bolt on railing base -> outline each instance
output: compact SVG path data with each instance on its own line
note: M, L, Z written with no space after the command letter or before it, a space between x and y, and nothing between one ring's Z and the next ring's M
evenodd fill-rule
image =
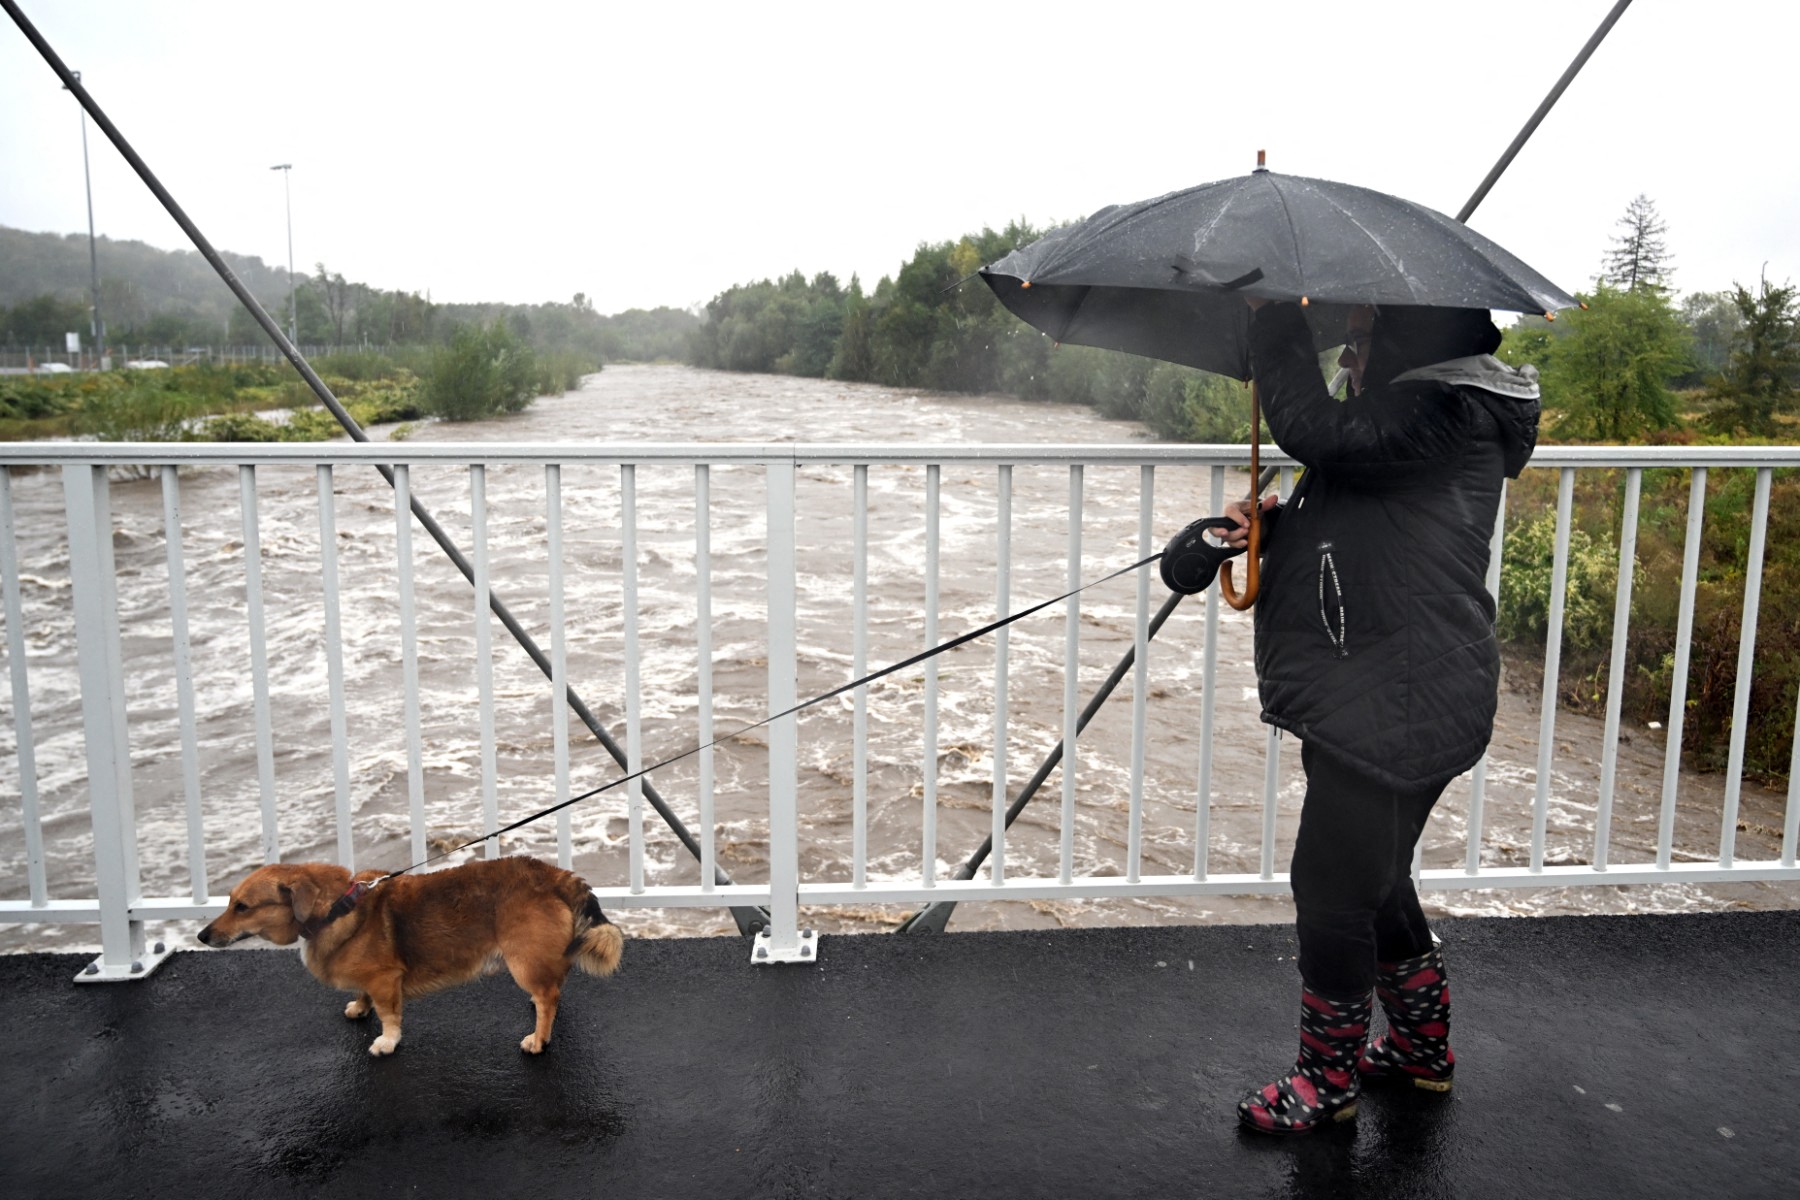
M781 963L808 963L816 961L818 938L816 931L808 929L799 931L797 946L789 948L775 948L770 931L766 930L758 933L753 942L751 956L752 965L773 965Z
M90 962L73 979L78 984L93 983L130 982L147 978L159 968L175 951L161 940L155 942L141 954L124 963L108 963L103 955Z

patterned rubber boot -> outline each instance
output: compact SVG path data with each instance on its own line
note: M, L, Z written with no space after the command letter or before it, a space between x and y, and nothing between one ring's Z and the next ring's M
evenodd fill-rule
M1357 1070L1365 1082L1407 1082L1420 1089L1442 1093L1451 1090L1456 1058L1449 1045L1450 993L1442 954L1435 946L1425 954L1399 962L1378 964L1377 992L1387 1021L1387 1032L1372 1042L1357 1062Z
M1248 1094L1238 1104L1239 1120L1250 1129L1277 1134L1301 1133L1354 1117L1360 1086L1355 1067L1366 1042L1372 1007L1371 996L1334 1001L1302 988L1301 1044L1294 1073Z

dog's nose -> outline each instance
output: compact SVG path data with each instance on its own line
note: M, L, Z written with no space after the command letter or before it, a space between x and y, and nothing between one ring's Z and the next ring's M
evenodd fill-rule
M211 939L212 927L210 924L196 934L197 940L210 947L212 944Z

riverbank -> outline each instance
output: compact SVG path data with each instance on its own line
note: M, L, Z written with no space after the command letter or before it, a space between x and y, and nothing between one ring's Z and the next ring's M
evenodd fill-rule
M245 363L0 377L0 441L87 437L111 441L203 441L228 442L321 441L343 436L345 431L288 363ZM312 364L326 386L361 427L415 421L430 415L463 422L524 410L535 398L577 389L583 376L601 369L599 362L574 354L537 355L502 328L460 329L446 345L342 352L321 356ZM285 420L259 416L280 410Z

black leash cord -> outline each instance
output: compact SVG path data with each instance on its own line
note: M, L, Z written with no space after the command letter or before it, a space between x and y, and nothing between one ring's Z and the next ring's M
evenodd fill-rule
M689 757L707 748L740 736L919 663L1005 627L1092 588L1147 566L1162 557L1161 551L1058 596L1046 600L799 703L785 710L640 769L492 831L384 876L378 882L401 875L532 823L554 813Z

